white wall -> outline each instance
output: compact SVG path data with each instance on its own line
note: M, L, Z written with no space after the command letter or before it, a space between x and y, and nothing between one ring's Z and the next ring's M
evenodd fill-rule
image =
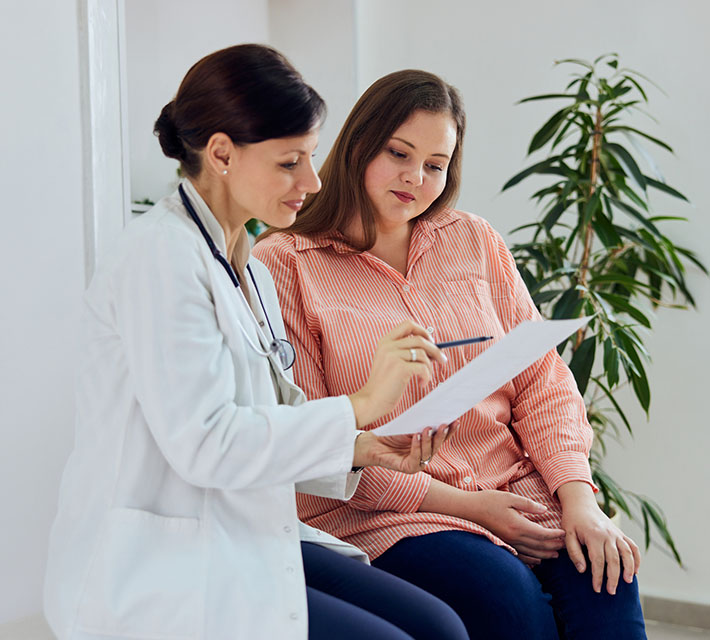
M76 0L39 0L31 3L12 3L11 13L4 3L0 20L0 59L3 95L0 105L1 136L0 177L3 198L0 240L0 289L2 297L0 324L0 500L3 509L0 530L0 623L39 611L49 525L55 512L57 482L71 445L73 425L73 377L78 312L84 284L78 44Z
M210 0L199 5L191 0L125 0L126 12L128 105L129 109L129 134L132 200L141 200L147 197L155 201L173 190L176 182L177 161L168 159L163 155L156 137L152 134L153 126L163 106L173 98L183 77L192 64L209 53L231 45L251 42L266 43L268 39L268 0Z
M508 230L532 220L537 212L528 199L535 183L529 181L502 195L499 190L506 180L528 164L524 153L533 133L551 114L549 103L514 106L515 101L532 94L561 91L568 79L566 68L553 68L553 60L569 57L593 58L611 50L621 54L623 63L646 73L662 85L670 97L652 89L650 109L660 121L636 123L673 144L677 156L656 155L668 182L689 195L695 206L683 206L670 199L654 198L658 212L689 216L691 223L675 227L672 236L700 254L709 264L710 196L706 188L707 152L710 142L706 116L710 93L703 68L710 56L705 26L710 23L710 5L696 0L648 0L640 11L638 3L601 0L593 6L578 1L556 0L493 2L458 0L318 0L271 0L271 42L289 56L304 75L326 99L330 107L329 128L322 134L321 159L348 111L346 89L353 73L357 87L350 104L377 78L399 68L423 68L437 73L462 90L469 118L464 157L464 182L458 206L488 218L511 242ZM627 401L635 427L636 441L625 440L609 457L607 468L630 489L650 495L664 506L688 570L681 570L653 548L645 557L640 583L644 594L710 604L710 556L705 551L705 533L710 527L709 477L705 453L710 447L710 422L699 402L709 379L705 365L710 359L710 280L693 270L688 280L698 302L698 312L660 311L654 335L648 341L655 363L650 369L653 396L650 422ZM628 530L640 541L640 531L627 524Z
M434 3L421 0L357 1L358 56L360 92L379 76L399 68L417 67L436 72L461 89L467 107L468 129L464 160L464 184L459 206L488 218L502 233L531 220L537 212L527 198L534 190L529 182L501 195L498 191L507 179L528 164L523 157L531 136L551 113L551 103L514 106L515 101L533 94L558 91L565 87L568 72L563 68L552 69L553 60L569 57L593 58L608 51L618 51L624 64L648 74L665 89L669 98L652 89L650 109L661 124L643 121L638 123L671 143L677 156L656 155L668 181L692 198L694 207L656 198L657 212L688 216L692 222L671 227L673 237L697 252L710 264L710 195L707 189L707 150L710 146L707 110L710 100L706 68L710 55L707 27L710 22L710 5L696 0L647 0L642 9L638 3L601 0L593 4L563 0L496 2L444 0ZM648 343L655 362L648 372L653 380L651 418L648 425L641 411L632 411L637 438L610 454L608 467L627 487L654 497L665 509L688 569L682 572L655 549L646 555L640 582L645 594L710 604L710 561L706 538L710 523L709 480L707 453L710 448L710 422L702 399L707 392L710 355L710 281L693 271L688 281L697 298L698 312L660 311L656 328ZM638 529L628 528L641 541Z
M73 441L73 386L78 324L84 280L82 136L79 43L77 0L39 0L29 3L3 3L0 18L0 64L4 84L0 110L2 149L0 156L0 187L3 193L2 230L0 237L0 289L3 311L0 317L0 500L3 512L0 528L0 636L13 637L19 626L5 623L40 612L48 532L55 513L58 482ZM138 197L164 195L174 174L176 164L162 157L151 126L164 103L170 100L188 67L206 53L234 43L267 40L267 0L213 0L196 14L194 2L126 0L130 95L138 96L138 105L131 103L131 139L139 148L131 153L132 176L139 185Z

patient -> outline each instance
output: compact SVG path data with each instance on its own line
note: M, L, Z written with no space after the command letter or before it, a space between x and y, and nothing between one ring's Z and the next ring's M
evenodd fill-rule
M299 494L299 515L305 521L366 550L376 566L412 582L447 601L462 617L472 638L521 638L646 638L636 577L640 561L639 548L598 509L587 458L593 437L583 403L569 370L554 349L463 416L459 430L424 471L411 476L380 468L367 468L351 502ZM308 198L295 223L283 232L270 230L253 253L268 266L275 280L289 334L299 355L293 373L310 399L351 393L365 382L378 337L406 318L425 326L437 342L482 335L501 337L522 321L541 318L500 235L483 218L450 208L459 193L465 117L458 91L429 72L411 70L392 73L373 84L353 108L320 173L324 188ZM373 428L405 410L489 346L491 342L448 349L448 363L435 365L436 377L427 385L411 384L394 412L369 426ZM413 352L412 359L428 360L424 352Z

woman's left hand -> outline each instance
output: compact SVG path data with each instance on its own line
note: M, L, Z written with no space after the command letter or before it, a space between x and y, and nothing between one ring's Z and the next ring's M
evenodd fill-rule
M592 573L592 585L595 592L600 593L605 571L607 579L606 590L610 595L614 595L621 575L626 583L631 583L640 566L641 559L638 546L615 525L608 518L599 507L590 486L582 482L570 482L561 486L557 492L563 507L562 526L566 533L565 543L570 558L580 573L586 570L586 560L581 546L586 546Z
M426 428L419 434L414 434L390 436L378 436L371 432L364 432L356 439L353 466L379 466L406 473L414 473L424 470L432 458L440 448L444 442L452 436L458 426L458 420L449 425L445 424L439 425L435 432L431 427Z

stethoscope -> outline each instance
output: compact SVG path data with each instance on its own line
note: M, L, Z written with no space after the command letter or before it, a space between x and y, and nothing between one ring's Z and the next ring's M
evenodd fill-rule
M261 349L259 345L255 344L240 322L240 327L247 342L256 353L264 357L277 356L283 369L286 370L293 366L295 359L295 351L291 343L283 338L276 338L258 287L250 266L247 264L246 268L249 274L271 333L272 339L268 350ZM222 265L236 289L240 289L239 280L230 263L220 251L200 220L181 183L178 190L183 203L189 215L200 231L215 259ZM258 323L249 307L249 313L258 328ZM247 304L243 294L238 296Z

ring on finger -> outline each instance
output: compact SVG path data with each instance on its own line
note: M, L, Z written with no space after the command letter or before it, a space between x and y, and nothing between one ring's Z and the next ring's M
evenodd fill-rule
M417 360L417 354L416 349L412 348L409 350L410 354L410 361L412 362L416 362Z
M430 462L432 458L432 456L431 454L428 458L424 459L420 459L420 466L427 466Z

